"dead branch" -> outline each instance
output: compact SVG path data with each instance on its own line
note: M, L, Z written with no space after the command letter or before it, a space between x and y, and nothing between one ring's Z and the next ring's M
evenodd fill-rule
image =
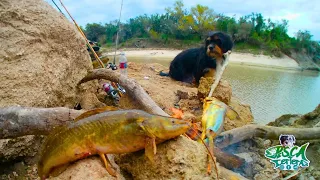
M81 84L91 80L98 79L104 79L109 80L114 82L118 82L121 86L123 86L132 98L143 107L144 110L152 114L162 115L165 116L170 116L162 110L151 98L144 90L136 81L125 76L119 73L108 69L104 69L100 68L102 69L96 69L91 72L78 83Z
M223 148L235 143L248 139L250 139L254 137L258 137L266 139L270 139L277 140L281 134L287 134L294 135L297 140L309 140L320 139L320 127L310 128L294 128L278 127L259 125L248 125L227 131L226 131L222 133L217 137L215 141L215 145L220 148Z
M54 108L35 108L27 107L15 106L11 107L0 108L0 139L11 138L27 135L43 135L47 134L51 131L53 127L66 124L71 121L85 111L80 111L66 108L62 107Z

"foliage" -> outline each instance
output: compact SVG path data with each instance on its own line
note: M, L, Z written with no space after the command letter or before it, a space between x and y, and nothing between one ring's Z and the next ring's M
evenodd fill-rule
M90 24L90 23L86 25L85 29L86 35L88 39L94 41L98 41L98 38L103 35L105 34L105 30L106 30L104 26L100 24L94 23Z
M315 62L320 61L320 47L319 42L312 41L312 36L309 31L298 31L295 37L288 36L288 20L276 21L277 22L267 19L260 13L253 13L239 18L226 16L222 14L217 14L209 7L198 4L188 10L184 8L183 2L179 0L174 3L172 7L167 7L164 14L141 15L137 17L129 19L126 23L120 23L118 29L118 21L113 21L104 25L95 23L87 24L84 29L87 36L90 40L97 41L102 44L106 44L115 43L117 32L119 29L119 42L120 44L134 38L147 38L159 43L163 43L169 45L173 45L173 42L180 42L186 45L202 42L204 38L209 31L222 31L231 35L235 43L235 48L249 48L255 52L262 49L280 57L283 53L289 55L293 51L305 53L314 59Z

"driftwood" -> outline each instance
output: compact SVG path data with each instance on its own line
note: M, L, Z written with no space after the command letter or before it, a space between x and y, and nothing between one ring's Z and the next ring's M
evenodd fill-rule
M266 139L270 139L277 140L281 134L287 134L294 135L297 140L309 140L320 139L320 127L310 128L294 128L278 127L259 125L255 125L251 124L253 125L248 125L230 130L222 133L218 136L217 137L215 141L215 145L220 148L223 148L235 143L237 143L247 139L250 139L254 137L258 137Z
M49 134L53 127L66 124L71 121L85 111L74 110L62 107L54 108L37 108L27 107L15 106L13 107L0 108L0 139L11 138L27 135L44 135Z
M102 69L96 69L92 71L85 77L79 82L79 84L84 83L91 80L100 79L104 79L119 83L120 85L124 87L128 94L146 111L149 113L154 114L166 116L170 116L160 108L145 91L136 81L125 76L119 73L108 69L104 69L100 68Z

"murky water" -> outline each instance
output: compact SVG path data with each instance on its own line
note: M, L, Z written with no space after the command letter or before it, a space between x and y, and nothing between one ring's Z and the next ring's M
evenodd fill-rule
M265 124L275 119L284 114L303 114L312 111L320 102L320 77L318 72L299 72L257 67L229 64L223 76L223 78L227 79L231 85L233 90L233 95L239 98L242 102L250 105L256 122L258 123ZM130 58L129 61L144 63L159 63L168 67L171 59L152 59Z
M255 118L256 122L265 124L275 119L283 114L303 114L312 111L320 102L320 77L318 73L312 72L296 72L272 69L235 65L231 64L227 68L224 76L231 84L233 90L233 94L243 102L251 105L252 111Z

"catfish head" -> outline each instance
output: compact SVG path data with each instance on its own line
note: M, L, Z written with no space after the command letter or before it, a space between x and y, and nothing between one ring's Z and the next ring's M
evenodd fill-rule
M163 116L151 115L151 117L149 118L142 119L139 123L142 128L147 132L150 137L154 137L165 140L173 138L178 136L186 132L191 126L191 122L174 118L167 117Z

